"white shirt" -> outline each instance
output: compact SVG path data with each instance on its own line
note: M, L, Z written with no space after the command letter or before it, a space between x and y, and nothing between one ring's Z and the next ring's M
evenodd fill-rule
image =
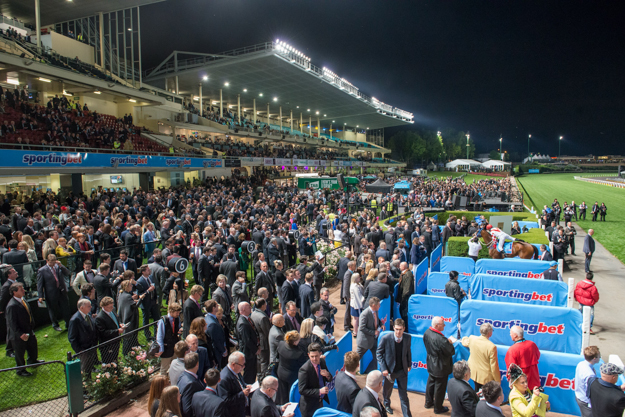
M482 246L479 242L473 242L469 240L468 243L469 248L468 253L469 256L478 256L479 252L482 247Z
M347 375L355 381L356 381L356 376L348 371L345 371L346 376Z
M367 386L365 387L371 394L375 397L376 401L380 402L379 401L379 397L378 393Z

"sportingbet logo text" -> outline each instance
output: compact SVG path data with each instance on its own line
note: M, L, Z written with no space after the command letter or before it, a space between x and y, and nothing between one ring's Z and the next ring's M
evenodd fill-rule
M536 301L544 301L549 302L553 301L553 294L539 294L535 291L531 293L525 293L515 289L511 290L503 290L499 289L485 288L482 293L487 297L505 297L513 299L520 299L525 302Z
M563 335L565 327L564 324L552 325L547 325L543 322L536 324L530 324L524 323L520 320L512 320L506 321L478 318L476 321L476 326L480 326L485 323L489 323L496 329L502 329L511 328L514 326L520 326L528 335L541 334Z
M427 364L420 361L416 362L413 361L412 364L412 369L427 369Z
M419 320L431 320L436 316L430 315L420 315L414 314L413 317L414 319ZM448 318L442 317L443 321L451 324L452 318Z
M486 273L492 275L520 278L543 279L543 273L525 272L519 272L515 270L508 271L488 270L487 269Z
M550 388L568 390L575 390L575 380L566 378L557 378L555 373L550 373L545 376L540 375L540 385L545 388ZM507 381L507 371L500 369L500 373L501 381ZM414 362L413 367L414 369Z
M51 153L49 154L27 154L23 155L23 162L30 166L34 164L52 164L64 166L70 164L82 164L83 158L81 154L61 154Z

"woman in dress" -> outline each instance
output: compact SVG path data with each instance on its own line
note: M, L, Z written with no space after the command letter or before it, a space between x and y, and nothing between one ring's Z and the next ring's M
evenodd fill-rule
M299 333L295 330L286 333L284 340L279 342L277 349L277 355L278 363L277 374L279 381L279 386L276 399L278 404L283 404L289 402L289 393L292 385L298 378L299 369L305 364L308 359L307 354L299 345L301 339Z

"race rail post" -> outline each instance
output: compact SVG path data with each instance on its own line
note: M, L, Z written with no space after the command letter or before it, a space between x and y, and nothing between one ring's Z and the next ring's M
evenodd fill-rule
M568 278L568 292L567 307L569 308L573 308L574 294L574 286L575 288L574 278Z
M589 346L590 326L591 311L591 307L587 306L584 306L583 309L582 335L582 349L580 353L583 355L584 348Z
M564 259L562 259L562 258L558 260L558 270L561 276L562 274L563 276L563 271Z

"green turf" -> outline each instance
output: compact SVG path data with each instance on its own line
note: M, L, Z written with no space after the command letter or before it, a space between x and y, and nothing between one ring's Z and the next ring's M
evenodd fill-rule
M517 178L517 182L525 193L525 203L528 207L533 206L540 213L545 203L549 207L556 197L562 206L565 201L570 203L573 199L578 206L584 200L588 206L586 219L576 223L586 231L591 228L595 230L594 238L622 262L625 262L625 240L621 237L623 227L625 223L623 216L625 204L625 189L590 183L574 179L575 174L533 174ZM606 204L608 210L605 222L592 222L590 212L595 201ZM581 238L576 241L579 247L577 251L581 253Z

